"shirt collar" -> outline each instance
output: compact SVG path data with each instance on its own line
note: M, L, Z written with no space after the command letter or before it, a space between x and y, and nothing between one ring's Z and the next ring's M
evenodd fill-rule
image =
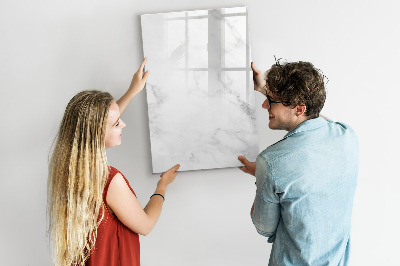
M310 119L309 119L305 121L300 124L295 128L287 133L284 137L285 138L289 137L297 133L316 129L325 125L328 124L328 121L321 117L316 117L318 118Z

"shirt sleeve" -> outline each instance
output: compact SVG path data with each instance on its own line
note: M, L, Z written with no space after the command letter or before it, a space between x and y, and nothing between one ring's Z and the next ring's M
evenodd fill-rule
M255 198L254 203L254 210L251 216L253 223L255 226L258 233L268 238L268 242L273 242L275 238L276 231L280 217L280 210L279 197L276 193L276 188L275 184L272 179L272 173L269 165L265 158L259 155L256 160L256 181L257 189Z

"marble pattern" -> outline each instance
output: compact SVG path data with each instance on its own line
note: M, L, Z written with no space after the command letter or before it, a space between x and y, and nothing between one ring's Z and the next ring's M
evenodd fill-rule
M143 47L144 55L149 59L145 68L151 71L146 87L149 121L153 174L163 172L177 163L181 164L180 171L233 167L242 165L236 157L243 155L254 162L258 153L258 138L255 122L254 93L250 65L250 49L246 7L216 9L152 14L141 15Z

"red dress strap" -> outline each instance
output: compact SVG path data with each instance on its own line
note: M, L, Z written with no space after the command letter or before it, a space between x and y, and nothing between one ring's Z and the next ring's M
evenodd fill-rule
M109 177L105 185L105 187L103 193L103 200L108 206L106 199L108 191L109 186L112 180L115 176L116 174L120 173L124 179L132 193L136 196L135 192L134 191L131 187L128 180L126 178L120 171L115 168L111 166L109 168Z
M109 210L106 198L109 186L112 180L118 172L122 175L131 191L136 197L136 194L130 186L128 181L123 174L113 167L109 167L109 176L103 192L103 203L104 216L97 230L97 237L95 245L88 260L87 260L86 265L107 266L125 265L140 266L140 243L138 234L134 232L127 227L118 219L116 215L112 214Z

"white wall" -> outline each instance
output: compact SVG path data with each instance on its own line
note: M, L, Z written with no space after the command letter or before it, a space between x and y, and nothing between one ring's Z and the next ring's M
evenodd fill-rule
M139 14L248 5L253 61L264 71L273 63L273 55L290 60L311 61L329 77L327 102L322 113L332 119L350 124L358 134L361 146L359 179L355 200L352 232L354 265L398 265L399 211L399 159L398 116L400 43L398 14L400 9L396 1L319 1L267 1L261 0L243 1L185 1L181 0L157 1L98 0L94 1L2 0L0 4L0 83L1 95L0 208L0 249L1 265L51 265L51 259L46 240L46 189L48 152L67 102L78 90L94 88L108 90L117 98L123 94L143 56ZM149 236L141 237L142 265L184 266L189 265L266 265L271 246L254 230L248 213L255 193L254 179L234 169L181 172L168 192L162 216L153 232ZM108 151L109 162L126 175L144 206L154 189L159 175L152 175L146 99L143 91L135 98L123 117L128 126L124 131L123 145ZM256 96L260 150L278 140L285 132L272 132L267 127L267 114L261 107L262 97Z

